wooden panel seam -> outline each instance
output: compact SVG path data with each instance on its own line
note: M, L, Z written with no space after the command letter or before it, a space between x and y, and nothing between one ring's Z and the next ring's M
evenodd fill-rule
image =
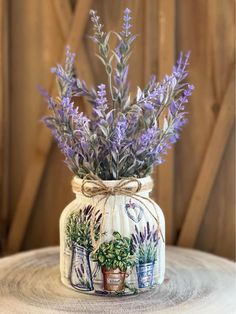
M234 75L232 75L228 85L214 129L198 176L189 204L180 234L178 241L178 245L188 247L193 247L197 238L200 226L211 190L222 158L227 141L235 119L234 104L232 97L234 94Z
M1 83L0 90L0 126L1 130L0 137L0 198L0 251L5 249L6 233L7 226L8 203L9 185L8 187L9 169L9 109L8 102L9 104L8 73L8 4L6 0L0 0L0 23L1 21L0 38L1 47L0 56L0 67Z
M7 250L8 253L13 253L19 250L22 243L32 208L42 176L52 141L51 136L48 130L46 130L45 126L40 124L38 128L38 134L36 146L32 150L32 154L30 163L19 199L18 205L15 212L8 237ZM76 51L81 43L87 20L89 11L93 1L91 0L83 1L81 0L77 2L73 20L72 26L68 35L66 43L71 46L74 51ZM53 80L49 84L49 88L53 94L56 90L56 84L53 85ZM64 51L63 53L62 62L64 59ZM70 42L71 39L74 42Z
M159 49L158 53L159 69L158 73L161 80L165 74L171 72L175 57L175 0L166 1L164 0L159 0ZM166 242L169 244L173 244L174 240L174 223L173 216L174 194L174 148L173 146L168 152L165 163L159 166L157 170L157 182L158 186L157 189L158 201L164 213L166 221Z

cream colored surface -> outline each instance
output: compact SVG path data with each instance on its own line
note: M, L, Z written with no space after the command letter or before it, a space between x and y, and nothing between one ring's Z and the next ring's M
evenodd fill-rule
M130 314L172 313L199 313L213 314L223 313L228 314L235 313L236 305L235 284L236 268L234 263L222 258L197 251L172 247L167 247L167 264L166 279L160 287L143 294L119 298L108 298L81 294L67 288L60 282L59 263L59 248L55 247L31 251L0 259L0 312L4 314L34 314L79 313L115 314L126 313Z

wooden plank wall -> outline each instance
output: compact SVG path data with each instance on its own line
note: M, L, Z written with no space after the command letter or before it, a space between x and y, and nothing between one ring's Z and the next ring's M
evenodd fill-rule
M136 85L143 86L150 74L155 73L160 77L169 71L180 50L192 50L190 77L196 88L190 106L189 123L183 133L182 140L169 155L167 163L154 172L155 185L153 197L162 206L167 222L167 242L180 245L194 247L234 259L235 234L234 215L234 132L233 127L234 117L233 102L234 30L234 0L225 0L223 5L222 0L153 0L145 1L133 0L115 1L101 0L92 1L42 0L8 0L8 14L1 12L1 25L6 24L1 31L1 41L9 41L9 63L6 57L6 50L1 48L1 81L0 128L4 133L0 140L0 166L11 179L8 185L1 172L0 176L1 198L1 227L5 226L6 231L3 235L8 237L7 253L50 245L58 244L58 219L63 208L73 197L70 186L71 173L67 170L62 160L62 156L46 131L41 134L40 118L45 112L45 108L36 89L37 83L50 88L52 79L49 68L60 61L65 44L69 42L78 53L77 71L91 84L107 81L102 67L94 56L95 46L85 35L92 32L91 25L86 22L89 7L96 9L101 16L107 29L118 29L121 25L120 17L125 6L131 8L133 13L134 32L141 34L136 42L131 62L130 78L132 82L131 87L134 92ZM6 120L7 110L4 104L8 84L10 89L9 140L6 144L8 134ZM81 102L81 108L88 110L86 102ZM24 225L19 221L23 212ZM7 206L2 207L4 195ZM9 144L10 157L6 159L7 153ZM1 10L6 2L1 0ZM193 210L195 219L191 219ZM218 133L220 143L213 138L218 138ZM9 72L5 71L9 64Z
M6 0L1 0L0 3L0 210L0 252L5 245L6 235L7 231L8 213L8 198L9 188L8 190L9 168L9 116L8 95L9 91L8 68L8 26L8 12L9 8Z
M175 178L176 218L178 231L182 230L179 245L187 245L190 237L195 237L195 247L229 257L234 259L235 251L234 234L235 226L234 175L235 171L234 158L234 131L233 127L234 115L234 97L233 86L229 93L228 104L231 109L231 119L225 119L219 127L220 131L216 140L222 145L221 140L225 141L226 145L223 157L219 163L219 167L209 195L205 195L205 203L203 209L198 201L209 188L209 176L213 176L212 167L216 166L220 148L212 151L208 159L208 163L197 191L195 189L198 182L201 169L204 165L203 160L207 157L208 151L212 146L212 136L215 131L216 123L223 105L227 106L224 102L230 84L234 85L232 73L234 69L234 1L208 0L189 1L179 0L177 8L177 15L180 21L185 21L185 23L177 23L177 49L192 50L192 58L190 78L196 86L191 103L190 123L183 135L182 140L176 147L176 174ZM195 197L194 209L198 214L188 218L188 232L183 228L186 212L194 207L191 203L193 196ZM200 215L203 217L200 223L199 233L193 235L197 220ZM229 127L224 134L225 123Z

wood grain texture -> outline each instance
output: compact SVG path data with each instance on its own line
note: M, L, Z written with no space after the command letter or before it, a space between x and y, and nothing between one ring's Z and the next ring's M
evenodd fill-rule
M235 228L235 173L235 123L229 136L213 187L206 207L204 219L201 225L198 238L196 244L196 248L200 247L204 250L236 260L235 250L236 246ZM210 31L212 44L211 51L214 62L212 62L212 83L214 94L212 109L214 113L216 122L230 78L231 73L235 67L235 13L236 3L232 0L227 0L222 7L222 1L216 1L209 11L212 24ZM232 96L232 100L235 105L235 87ZM233 79L235 84L235 73Z
M37 196L34 203L26 235L22 244L22 249L27 249L31 247L41 247L49 244L52 245L58 244L58 223L60 214L62 210L73 198L70 183L72 175L63 163L63 156L59 151L55 142L53 140L52 143ZM70 5L70 1L58 1L56 0L49 3L45 0L44 12L45 28L45 32L44 36L45 40L43 51L47 52L48 60L44 64L44 80L50 79L49 72L50 67L55 64L55 59L60 61L60 53L64 50L66 38L70 30L71 18L73 18L73 13ZM93 73L90 65L87 59L87 55L82 55L84 48L84 41L82 40L81 45L78 50L78 55L76 65L76 70L82 78L86 80L90 85L94 85L93 78ZM79 102L80 109L88 113L90 112L90 107L81 99ZM44 229L33 227L42 221L44 222ZM52 195L57 195L53 202ZM62 23L64 26L64 31L61 27ZM57 45L55 48L55 42L55 37ZM27 237L28 233L32 237Z
M208 199L224 152L226 144L227 144L229 135L231 132L235 119L234 101L233 98L235 85L234 84L233 75L232 75L219 113L214 128L201 168L196 183L182 227L178 242L179 246L194 247L195 242L199 231L201 222L203 218Z
M210 140L230 79L234 62L234 18L233 14L234 8L234 1L226 0L223 7L221 1L192 1L179 0L176 7L178 19L176 24L177 30L176 40L177 46L177 51L191 49L190 79L196 88L191 98L189 119L189 123L183 131L182 138L176 147L175 176L175 220L177 232L180 232L183 221L204 159ZM211 252L217 253L235 259L235 216L234 167L234 133L232 129L220 167L207 202L198 236L196 240L196 247ZM211 160L214 164L215 155L211 155ZM204 181L204 187L208 188Z
M234 278L236 274L236 268L233 262L208 254L197 251L171 247L167 247L167 264L166 279L162 285L138 296L128 296L120 298L115 297L111 298L82 294L65 287L60 281L59 266L59 254L58 249L53 247L19 254L0 260L0 287L1 309L5 314L16 313L48 313L52 314L57 313L112 313L116 314L123 313L195 313L218 314L223 312L229 314L234 313L236 305Z
M8 188L9 180L8 182L9 176L9 117L9 91L8 60L9 62L8 55L8 6L7 1L1 0L0 3L0 250L4 251L5 244L6 238L6 234L8 223L8 198L9 192Z
M73 17L73 13L69 1L59 0L54 0L52 2L59 24L60 29L61 27L61 34L64 42L65 42L70 29ZM90 65L84 46L84 42L81 38L83 44L81 45L78 53L78 57L75 61L76 65L76 72L78 76L82 78L86 82L88 86L92 86L95 87L93 72ZM85 106L82 107L86 114L91 114L91 106L89 106L85 99L81 99L81 101L85 102ZM78 50L74 47L71 48L75 51ZM76 15L74 18L76 19Z
M45 29L43 24L40 32L38 31L43 19L43 9L42 2L22 0L21 3L15 2L11 4L11 16L10 14L12 28L10 64L11 99L14 104L11 111L11 161L10 159L11 178L15 173L19 174L15 177L14 183L11 181L11 198L10 202L11 216L11 227L8 237L8 251L14 250L19 250L20 246L27 224L30 215L31 205L34 199L34 192L36 193L38 187L39 181L38 177L41 171L40 162L44 160L45 153L47 152L48 142L41 133L37 129L43 125L38 121L43 112L42 100L36 88L37 84L43 81L43 62L46 62L49 58L47 51L42 52L42 48L44 41L43 33ZM32 147L40 140L44 142L39 144L36 151L32 151ZM51 86L49 80L47 78L45 86L50 90ZM29 168L29 165L33 159L34 166ZM27 47L27 49L21 49L22 46ZM34 58L39 61L34 63ZM22 79L22 73L24 73L24 79ZM32 190L32 194L27 193ZM49 138L49 131L47 135ZM26 16L22 13L25 12Z
M196 180L211 133L214 123L214 114L211 109L212 103L212 93L210 69L209 70L211 54L209 50L210 46L208 28L207 3L207 1L200 1L196 2L181 0L177 2L176 13L179 20L185 20L185 27L182 23L177 23L176 27L177 39L176 43L178 52L191 50L190 70L189 79L196 87L191 98L191 102L189 106L190 113L188 118L189 122L183 131L180 142L176 145L176 166L175 185L176 189L175 194L175 222L178 233L180 231L184 217ZM186 26L191 24L191 28Z
M63 166L63 156L57 148L56 144L51 140L49 151L47 159L39 187L33 204L26 231L21 247L24 249L31 245L35 247L43 246L47 243L55 244L58 243L58 223L61 207L66 205L72 196L68 185L68 190L66 190L61 182L70 182L70 171L60 171ZM42 39L41 48L44 53L44 59L41 63L43 76L41 80L43 86L48 86L55 79L51 73L50 75L50 68L61 61L62 55L65 48L65 40L60 30L60 26L53 2L45 0L43 0L42 14L44 22L44 26L42 30ZM42 109L39 120L45 113L46 104L40 103ZM52 195L56 196L53 205L51 201ZM39 227L34 227L43 224L43 228Z
M160 0L158 7L158 24L159 28L158 35L159 39L158 44L158 49L157 53L159 62L158 69L158 75L161 80L164 77L166 73L171 73L172 71L173 64L175 64L175 4L176 6L175 0L166 1L164 0ZM156 182L157 186L157 198L159 204L163 210L166 220L166 239L168 244L173 244L174 240L174 221L173 217L174 199L174 147L168 151L168 154L165 158L166 162L159 166L157 170L157 178Z
M9 234L7 252L16 252L20 248L31 211L41 179L47 158L51 143L51 137L43 124L39 124L37 131L37 142L30 155L29 166L26 172L24 184L19 199ZM73 47L77 49L81 41L82 35L84 31L88 17L88 13L91 6L92 1L85 1L87 2L78 1L75 12L75 19L72 24L66 43L68 45L74 50ZM51 87L51 93L55 95L56 88L56 84L51 82L49 84L49 90ZM62 63L64 59L64 50L61 59ZM79 39L78 42L75 37L76 33ZM19 220L21 220L21 225L19 225Z

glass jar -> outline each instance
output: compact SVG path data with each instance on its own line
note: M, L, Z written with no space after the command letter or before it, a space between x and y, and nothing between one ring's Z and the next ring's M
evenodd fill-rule
M152 178L150 176L137 180L141 187L139 191L133 194L120 191L106 195L95 195L91 197L85 196L82 190L83 180L76 177L72 180L76 197L62 212L60 220L60 262L61 280L67 286L78 291L101 295L128 295L146 291L162 283L164 279L165 269L165 223L162 211L158 205L148 197L153 185ZM114 189L120 181L102 181L103 185L109 189ZM91 236L91 231L96 240L100 239L99 245L94 253L94 243ZM134 189L138 183L134 181L127 182L126 188ZM90 185L98 186L92 182Z

